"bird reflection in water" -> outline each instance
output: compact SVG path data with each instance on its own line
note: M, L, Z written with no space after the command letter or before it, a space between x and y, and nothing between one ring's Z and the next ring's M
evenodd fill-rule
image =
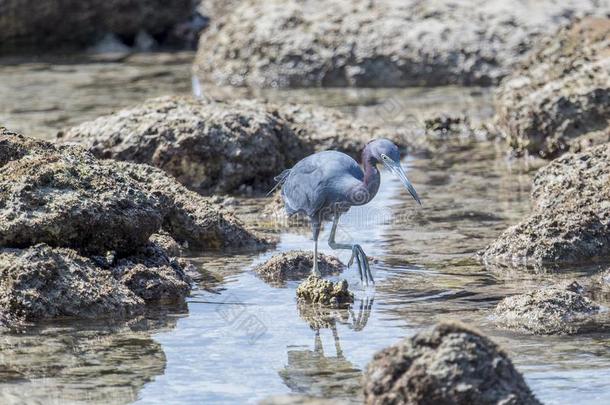
M362 371L344 357L337 326L344 325L353 331L359 332L365 328L369 318L374 300L374 297L365 297L360 300L357 313L352 306L342 309L337 309L299 303L297 307L300 316L315 332L313 350L293 347L289 347L287 354L288 364L278 372L285 384L295 393L316 397L353 398L360 395ZM334 357L325 352L320 334L321 329L329 329L332 333L335 349Z

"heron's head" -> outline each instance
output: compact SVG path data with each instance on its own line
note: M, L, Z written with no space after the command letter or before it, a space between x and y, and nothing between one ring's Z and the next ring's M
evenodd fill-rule
M394 143L389 140L381 138L372 141L367 145L367 149L369 149L370 157L375 161L373 162L382 164L399 179L407 189L413 198L421 205L421 202L415 189L407 177L405 172L400 163L400 153L398 148Z

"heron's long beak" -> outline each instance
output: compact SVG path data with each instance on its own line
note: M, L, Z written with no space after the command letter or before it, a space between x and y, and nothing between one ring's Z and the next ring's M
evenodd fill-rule
M389 159L387 160L391 160L387 163L384 162L385 166L394 174L396 175L407 189L411 195L417 202L420 206L421 204L420 199L414 187L408 179L405 174L404 170L400 164L400 162L396 162Z

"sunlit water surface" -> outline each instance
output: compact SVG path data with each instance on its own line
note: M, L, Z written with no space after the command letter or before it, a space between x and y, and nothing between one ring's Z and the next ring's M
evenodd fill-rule
M599 332L567 337L536 337L496 330L489 318L490 310L502 297L562 278L586 278L599 269L593 268L565 271L553 277L522 272L488 271L473 259L474 254L528 212L532 168L522 161L510 161L497 145L487 143L471 148L451 148L433 157L411 156L403 162L424 203L418 208L399 182L383 172L380 192L370 205L354 208L342 218L338 240L360 244L375 261L372 267L376 280L375 288L363 288L353 267L340 276L347 279L357 298L349 310L324 311L297 305L294 292L299 282L290 282L282 287L270 286L254 275L252 268L280 251L312 248L307 228L285 228L262 221L259 214L266 203L265 199L240 199L235 211L250 225L277 234L280 240L276 248L263 253L197 254L192 260L204 275L187 301L187 308L161 308L126 324L67 322L40 325L24 333L0 335L0 398L2 403L214 403L278 402L318 396L348 403L362 402L360 379L364 368L375 352L442 319L458 319L479 328L504 347L539 398L547 404L610 403L610 339L604 324ZM297 100L330 105L367 120L399 126L405 116L416 118L431 112L466 113L475 120L491 114L489 91L457 88L404 90L279 92L263 95L276 100ZM173 65L163 73L139 75L138 86L149 87L143 94L155 95L181 79L187 65ZM26 99L19 99L19 106L3 109L10 123L29 114L34 120L21 126L38 128L45 109L37 104L29 109ZM112 66L70 65L85 78L90 69L123 78L135 68L114 61ZM0 80L28 76L26 67L11 66L0 72ZM77 108L67 109L59 127L84 120ZM321 242L322 251L348 262L349 252L334 252ZM87 101L95 105L95 92L87 92ZM53 83L52 89L70 88L70 84ZM400 106L388 113L387 103ZM108 93L101 91L102 103L108 100ZM325 229L320 240L329 237Z

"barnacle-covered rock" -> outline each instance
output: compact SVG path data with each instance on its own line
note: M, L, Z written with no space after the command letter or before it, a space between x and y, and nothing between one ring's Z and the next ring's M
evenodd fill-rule
M331 281L323 279L314 275L310 275L307 279L298 286L296 292L298 300L307 303L319 304L327 306L338 307L353 303L353 295L349 290L347 280L342 280L335 283Z

